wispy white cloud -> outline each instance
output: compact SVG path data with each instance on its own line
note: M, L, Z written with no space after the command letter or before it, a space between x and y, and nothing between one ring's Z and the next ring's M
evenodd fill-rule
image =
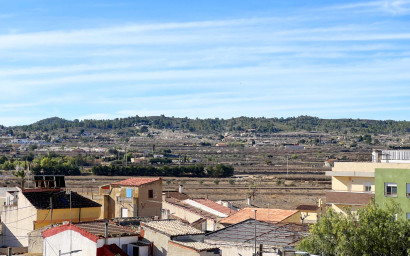
M410 30L399 16L405 15L408 1L373 1L306 9L269 17L209 20L190 22L141 23L137 22L114 26L84 29L77 28L24 32L20 30L0 36L0 119L29 112L33 115L55 115L83 119L103 119L133 115L164 114L178 116L202 117L263 116L284 116L304 114L319 115L329 117L334 113L338 116L357 115L356 109L375 116L374 110L384 105L390 110L410 98L410 92L407 88L410 77Z
M0 13L0 19L7 19L12 17L15 15L12 13Z
M341 11L345 10L354 11L360 13L389 13L395 15L406 15L410 13L410 1L406 0L386 0L382 1L377 1L359 2L347 4L336 5L328 7L322 8L326 10Z

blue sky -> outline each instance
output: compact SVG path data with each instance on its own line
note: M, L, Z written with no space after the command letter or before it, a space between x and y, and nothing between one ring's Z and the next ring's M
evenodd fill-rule
M325 118L352 118L410 120L410 0L376 1L212 1L80 1L0 0L0 124L7 125L29 124L44 118L56 116L68 119L109 119L118 117L160 115L195 118L252 116L279 117L309 115Z

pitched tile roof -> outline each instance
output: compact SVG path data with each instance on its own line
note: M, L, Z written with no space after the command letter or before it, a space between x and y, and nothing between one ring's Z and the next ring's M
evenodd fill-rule
M144 222L142 224L142 229L147 229L145 228L151 229L164 234L168 236L180 236L185 235L204 234L203 232L197 229L185 224L178 220L160 220L156 221Z
M215 215L206 211L202 210L198 208L188 204L183 201L180 201L176 199L172 198L167 198L166 201L166 203L168 203L183 209L190 212L198 215L204 218L208 219L212 219L214 220L218 218L219 217Z
M222 205L215 202L211 200L202 198L197 198L199 199L193 199L193 201L197 202L210 208L227 215L229 216L237 212L237 211L234 210Z
M296 208L296 210L300 210L315 211L319 209L320 208L316 205L300 205Z
M375 195L371 193L361 193L347 192L331 191L327 191L326 194L326 203L329 204L336 204L357 205L364 205L368 204Z
M95 221L75 223L70 224L70 223L50 228L42 232L44 238L52 236L57 234L66 230L73 230L81 234L85 237L95 242L100 238L105 237L105 220L95 220ZM112 221L108 221L108 237L127 236L138 236L138 233L133 231L129 229L118 225Z
M168 242L171 244L175 244L184 247L190 248L200 252L200 251L215 250L220 248L217 246L201 242L195 241L177 241L173 240Z
M180 200L185 200L190 198L187 194L183 193L179 193L178 191L164 191L162 192L166 194L166 198L174 198Z
M139 186L153 182L157 181L162 180L160 177L154 178L138 177L134 177L136 178L131 178L124 180L123 180L116 182L110 184L113 186Z
M57 190L51 191L36 191L30 190L29 192L23 191L22 193L28 200L36 209L50 209L50 199L51 197L53 209L63 209L70 208L70 195L64 191L60 190L56 191ZM75 192L71 192L71 208L82 208L97 207L101 207L101 205L87 198L82 196Z
M227 224L235 224L248 219L254 219L255 214L254 210L256 210L256 219L260 221L271 222L280 222L295 214L299 212L296 210L271 209L265 208L245 208L232 215L228 217L221 220L220 223Z
M105 220L96 220L94 221L84 222L74 223L74 225L91 233L99 237L104 237L105 235ZM134 236L138 235L138 233L134 231L123 226L121 226L112 221L108 221L108 236L111 237L115 237L120 235L123 236Z
M309 234L309 226L291 223L271 223L260 221L256 221L252 219L247 220L205 235L205 242L216 245L230 243L242 246L254 246L255 230L256 225L256 239L258 244L262 244L267 247L272 246L277 248L282 247L293 246L305 236Z

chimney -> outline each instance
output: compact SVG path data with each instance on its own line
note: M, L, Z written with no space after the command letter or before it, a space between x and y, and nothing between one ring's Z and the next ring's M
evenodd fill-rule
M166 200L166 193L163 192L162 195L162 201L165 202Z
M379 154L378 150L373 150L372 155L372 162L375 163L379 162Z
M250 194L247 198L247 204L248 206L252 206L252 202Z
M179 193L183 193L183 185L179 185Z

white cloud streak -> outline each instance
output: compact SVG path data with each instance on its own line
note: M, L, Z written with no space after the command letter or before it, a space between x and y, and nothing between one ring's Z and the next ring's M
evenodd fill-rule
M80 119L104 119L130 115L164 114L177 116L228 117L244 115L257 116L286 116L303 114L348 116L363 113L375 114L375 110L384 105L386 110L406 109L395 106L410 99L410 92L407 88L410 77L410 29L394 18L406 14L409 1L371 1L308 10L298 15L293 14L267 18L251 18L201 21L142 24L127 24L122 26L64 30L21 32L0 35L0 120L11 123L17 121L11 117L24 112L76 117ZM369 22L362 21L363 14L368 19L377 16ZM26 116L20 120L30 120Z

